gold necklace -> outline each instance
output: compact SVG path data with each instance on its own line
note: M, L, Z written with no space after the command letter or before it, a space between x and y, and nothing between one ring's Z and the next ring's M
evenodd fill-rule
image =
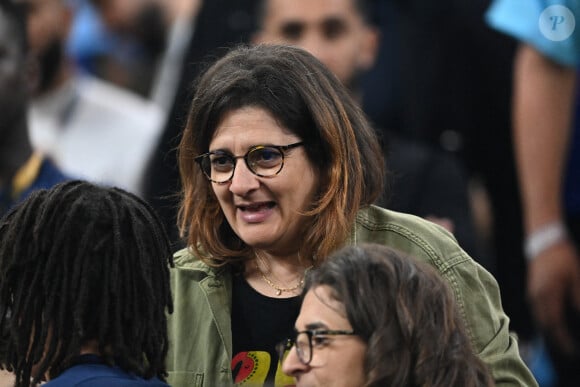
M288 288L284 288L277 285L269 278L266 275L261 269L258 264L257 260L262 258L258 256L256 257L255 266L257 270L258 270L260 274L262 279L271 287L276 290L276 296L281 296L285 292L292 292L303 287L306 275L312 266L307 267L304 272L301 278L295 286Z

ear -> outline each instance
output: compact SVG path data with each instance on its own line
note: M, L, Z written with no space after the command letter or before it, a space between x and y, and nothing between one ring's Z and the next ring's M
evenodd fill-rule
M361 43L361 47L360 54L358 58L358 64L360 69L364 71L368 70L374 66L377 57L380 39L380 33L378 29L370 26L366 26L363 32L363 37Z

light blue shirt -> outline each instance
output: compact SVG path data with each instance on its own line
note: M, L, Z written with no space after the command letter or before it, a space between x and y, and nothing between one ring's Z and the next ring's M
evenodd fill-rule
M486 20L491 27L530 45L556 62L564 65L576 67L580 64L580 0L494 0L485 16ZM551 8L553 12L545 10L552 6L560 6ZM561 40L557 40L568 35L571 35ZM561 7L567 7L568 12Z

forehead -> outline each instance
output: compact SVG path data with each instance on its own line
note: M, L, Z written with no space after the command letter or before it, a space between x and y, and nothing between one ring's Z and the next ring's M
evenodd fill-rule
M253 145L263 143L272 143L276 144L285 142L289 136L296 140L297 138L290 130L281 125L271 112L261 107L250 106L240 108L231 110L225 112L215 130L210 143L212 148L234 143L245 145Z
M306 23L315 22L330 18L343 18L347 19L352 18L361 17L360 13L355 5L355 0L266 0L265 19L265 23L272 22L282 22L286 20L299 21Z
M332 297L332 291L330 287L326 285L322 285L311 288L304 297L300 312L296 322L296 330L310 329L318 327L324 329L350 329L350 324L346 316L343 304Z

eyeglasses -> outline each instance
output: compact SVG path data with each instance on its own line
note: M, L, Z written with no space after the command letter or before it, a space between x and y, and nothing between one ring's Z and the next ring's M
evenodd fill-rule
M219 150L206 153L198 156L194 159L200 166L203 172L208 179L215 183L225 183L231 180L234 174L237 159L243 158L249 170L254 174L260 177L271 177L277 175L282 170L284 163L285 152L293 148L303 145L303 141L291 144L282 146L272 145L258 145L251 147L245 155L241 156L234 156L224 151Z
M295 345L298 358L303 365L308 365L312 362L313 349L325 345L328 339L326 336L348 335L349 336L356 335L355 331L341 330L307 330L297 332L295 339L289 338L284 340L276 345L276 351L279 357L281 363L283 363L290 349Z

